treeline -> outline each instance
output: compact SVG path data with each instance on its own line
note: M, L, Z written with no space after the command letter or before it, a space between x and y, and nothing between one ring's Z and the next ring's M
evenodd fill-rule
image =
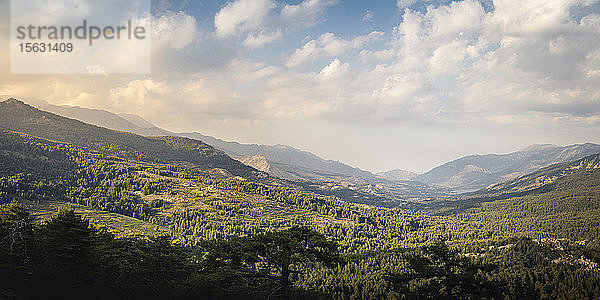
M478 207L465 210L455 215L456 218L470 223L483 224L489 231L501 232L509 236L519 235L543 238L562 238L582 240L600 240L600 168L573 174L560 178L551 183L552 189L543 192L535 191L530 194L493 201L479 203Z
M1 238L2 274L0 291L39 299L46 292L68 297L87 289L92 298L169 297L250 298L287 297L359 299L374 298L556 298L599 298L597 265L600 261L598 211L598 173L585 173L583 178L568 177L558 182L557 191L486 203L475 209L445 217L411 211L352 204L330 197L239 179L211 178L202 171L190 166L133 161L88 150L84 148L13 133L2 133L0 137L0 202L7 203L13 200L62 201L121 214L168 227L171 231L171 237L116 237L71 213L63 212L44 224L36 225L19 217L4 219ZM278 256L269 252L271 247L282 249L304 235L335 242L339 256L324 260L290 264L288 283L284 283L282 263L263 259ZM303 228L311 234L305 235L289 228ZM447 240L447 244L429 245L434 240ZM78 249L88 249L86 253L67 254ZM76 255L86 259L61 260ZM48 280L47 276L69 280ZM56 275L53 270L68 272Z
M37 201L65 201L87 206L96 209L117 213L170 227L175 235L180 235L186 245L194 245L199 240L225 238L295 226L312 226L332 237L343 246L344 251L356 252L397 248L401 244L418 244L440 235L445 235L446 229L431 231L432 226L441 222L430 217L396 209L388 209L351 204L335 198L245 180L212 178L199 171L181 166L143 163L106 155L68 144L49 141L14 133L0 134L0 146L2 167L0 171L0 202L7 203L14 199L23 199ZM168 210L170 203L159 199L145 201L141 198L146 195L177 196L190 199L189 191L181 188L176 179L184 179L197 185L218 191L223 201L214 201L209 194L198 200L211 207L210 212L193 206L180 210ZM240 207L232 204L232 197L272 202L282 206L293 214L276 220L250 216L249 221L241 225L238 217L242 214ZM306 211L315 214L322 218L340 221L315 224L314 220L304 217ZM466 224L454 224L447 227L460 226L464 228L450 232L467 232ZM449 239L455 239L452 235L444 236Z
M185 247L169 237L116 237L97 224L90 224L88 220L68 209L63 209L42 224L33 223L27 212L15 202L0 208L0 298L63 299L89 298L96 299L167 299L264 298L270 296L276 298L308 295L292 286L299 274L312 267L332 267L342 263L337 244L328 240L321 234L307 228L293 227L286 230L216 242L207 241L194 248Z
M386 251L408 246L415 246L434 239L461 240L492 240L522 233L544 237L557 237L598 238L600 225L597 221L598 187L582 189L585 193L573 194L572 190L580 187L570 183L571 191L562 191L555 197L536 196L536 199L523 199L520 207L493 207L503 202L484 203L484 213L471 212L455 217L440 217L399 209L390 209L346 203L335 198L245 180L212 178L193 168L182 166L144 163L106 155L68 144L44 140L25 135L6 132L0 135L0 202L7 203L14 199L23 199L37 201L62 201L75 203L97 209L121 214L168 227L187 245L193 245L202 239L217 239L263 232L293 226L311 226L336 240L345 252ZM182 189L178 178L207 189L215 189L223 201L214 201L214 195L193 196L204 205L193 205L180 209L170 209L171 203L162 199L167 197L191 198L189 189ZM243 204L232 201L235 197L277 203L290 213L274 218L248 213ZM572 214L590 215L589 222L576 225ZM546 214L549 207L563 210L558 214ZM154 195L150 200L143 200L145 195ZM524 219L521 212L532 211ZM315 223L315 217L324 220ZM515 211L514 215L502 212ZM564 199L561 203L554 198ZM313 214L309 219L306 212Z
M518 299L562 298L597 299L600 295L600 276L598 266L600 259L600 243L550 240L512 239L502 246L491 246L476 253L464 253L440 241L415 248L402 249L392 252L364 253L360 255L343 255L337 244L316 231L301 227L223 240L205 241L194 247L186 247L168 237L116 237L97 224L92 224L71 210L63 209L43 223L32 223L27 211L14 202L0 208L0 293L0 297L10 299L28 298L35 299L51 298L134 299L266 299L294 298L299 299Z

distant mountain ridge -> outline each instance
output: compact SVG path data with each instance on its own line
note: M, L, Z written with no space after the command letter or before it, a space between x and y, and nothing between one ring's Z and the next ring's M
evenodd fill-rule
M572 174L600 169L600 153L590 155L574 161L562 163L557 163L520 177L509 181L489 186L481 191L488 192L499 192L503 193L520 192L536 189L552 183L561 178Z
M600 145L587 143L578 145L562 146L547 144L532 145L522 150L507 154L470 155L444 164L420 175L407 171L397 169L375 174L345 164L338 161L324 159L309 152L283 145L264 145L229 142L196 132L186 133L175 133L156 127L141 117L133 114L115 114L107 111L77 107L46 105L46 110L96 125L116 130L130 132L146 136L181 136L198 140L224 152L228 155L247 165L280 178L296 181L328 181L341 183L345 186L350 183L365 187L369 190L373 189L394 195L423 195L427 185L432 185L457 193L474 191L519 177L551 164L575 160L591 154L600 152ZM424 185L415 184L416 180Z
M444 195L444 190L413 181L401 181L389 180L375 176L369 172L348 166L336 161L325 160L311 153L282 145L269 146L261 145L247 145L225 142L205 136L195 135L191 138L176 136L145 137L137 134L105 128L40 110L15 99L10 99L0 103L0 128L32 135L45 139L64 142L127 159L151 162L163 162L179 166L196 168L220 176L239 176L249 179L256 179L320 194L337 196L347 201L391 207L412 201ZM236 146L239 152L247 154L256 149L263 151L251 159L247 156L238 156L239 160L249 159L245 162L267 171L274 176L267 178L265 173L232 158L222 151L200 140L215 141ZM136 124L112 113L111 118L120 121L109 124L113 129L119 124L127 124L131 130L146 124L138 119L132 119ZM275 163L267 159L266 155L288 163ZM289 178L293 181L283 181L274 177ZM86 113L98 111L83 109ZM73 111L81 111L81 107Z
M168 133L168 134L172 133L168 131L157 127L138 115L132 114L122 113L120 113L117 115L124 119L137 126L143 128L154 128L161 132Z
M512 180L492 185L474 192L465 194L455 199L444 199L435 203L431 203L427 209L437 214L448 215L463 213L468 217L472 217L474 212L468 209L479 208L491 212L497 218L502 219L508 217L508 211L520 218L539 218L535 221L543 220L557 213L565 213L569 215L576 211L592 210L599 205L600 195L600 152L577 160L550 165ZM490 202L495 202L495 205L484 205Z
M286 145L272 145L243 144L235 142L228 142L209 136L198 133L174 133L155 126L143 118L134 114L116 114L105 110L84 108L76 106L68 106L44 105L43 110L91 124L115 130L129 132L145 136L180 136L200 140L205 143L225 152L230 156L253 167L257 166L256 161L253 157L258 155L264 157L259 168L265 170L273 176L293 180L328 180L339 176L362 177L374 177L371 173L336 161L323 159L307 151L303 151Z
M133 133L116 131L86 123L37 109L18 100L12 98L0 103L0 128L23 133L46 139L70 143L75 145L89 148L93 150L123 157L152 162L181 162L188 163L206 170L215 169L225 170L233 175L245 176L259 172L254 169L243 164L229 157L223 152L203 143L203 142L182 137L157 137L153 138L145 137Z
M179 134L160 129L141 117L129 114L116 114L106 111L76 107L62 106L47 108L56 112L85 122L115 130L130 132L142 135L182 136L196 140L201 144L205 143L254 168L264 171L273 176L293 181L292 185L297 185L314 192L339 196L350 201L360 201L361 203L380 204L391 206L418 199L443 195L447 191L413 181L384 178L363 170L349 166L337 161L323 159L309 152L296 149L292 147L283 145L268 145L242 144L234 142L227 142L208 136L196 133ZM176 150L180 152L189 151L195 147L185 147ZM156 138L165 143L172 142L163 138ZM174 146L182 143L178 141L169 146Z
M510 180L555 163L566 162L576 160L592 154L600 153L600 145L589 143L565 146L545 145L532 145L520 151L504 154L470 155L444 164L416 177L415 180L425 183L451 188L460 191L472 191L505 181Z
M173 133L162 129L155 126L138 116L131 114L115 114L104 110L84 108L77 106L68 106L46 105L41 109L61 116L78 120L90 124L115 130L124 131L146 136L151 136L174 135Z
M387 179L394 180L411 180L418 176L419 174L410 171L399 169L394 169L392 170L376 173L376 175L380 176Z
M242 160L247 157L259 155L263 156L267 162L280 171L280 177L288 179L293 179L302 178L310 180L322 180L334 176L371 177L373 173L349 166L338 161L328 160L323 159L312 153L284 145L271 145L243 144L236 142L228 142L209 136L195 133L182 133L179 135L187 137L201 140L212 146L222 150L233 157Z

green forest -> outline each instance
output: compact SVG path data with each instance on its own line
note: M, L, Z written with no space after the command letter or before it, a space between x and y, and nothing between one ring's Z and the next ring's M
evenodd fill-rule
M220 176L195 164L157 159L139 159L145 155L123 155L123 148L115 150L75 145L3 129L0 133L0 264L0 299L42 299L51 294L59 298L137 299L559 299L600 299L600 223L600 173L598 169L576 172L553 181L552 186L514 194L494 192L436 201L411 208L390 208L346 202L338 198L279 185L258 177ZM191 144L160 139L184 149Z

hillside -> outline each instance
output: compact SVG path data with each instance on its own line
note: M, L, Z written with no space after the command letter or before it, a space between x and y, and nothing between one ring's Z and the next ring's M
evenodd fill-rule
M335 161L325 160L309 152L299 150L288 146L278 145L273 146L228 142L196 133L188 133L183 135L204 141L224 151L247 165L279 178L290 180L297 183L280 183L288 186L328 195L336 195L348 201L381 205L389 207L430 198L447 196L450 191L459 192L471 191L519 177L528 172L555 162L567 161L596 151L600 152L600 146L592 144L575 145L563 147L548 145L533 145L521 151L503 155L472 155L447 163L421 175L401 170L394 170L374 175L368 172ZM160 133L167 132L154 126L139 116L128 114L117 115L106 111L64 106L47 106L63 114L68 114L80 119L85 119L95 124L102 124L119 130L146 133ZM214 157L200 142L195 146L189 145L177 148L179 157L171 155L163 150L150 156L162 157L163 161L191 161L196 151L206 157ZM173 147L179 144L189 144L194 142L174 139L152 138ZM138 151L133 147L126 147L120 151L130 154L138 152L148 154L149 148L144 146L145 151ZM194 163L205 168L215 166L204 162L195 161ZM223 174L242 175L239 171L229 172ZM48 135L43 137L56 138L56 136ZM110 150L119 150L118 146ZM413 180L426 183L421 184ZM80 144L85 145L88 141Z
M142 118L138 116L130 114L122 114L118 115L104 110L84 108L77 106L66 106L46 105L42 109L54 114L81 121L85 123L92 124L97 126L115 130L129 132L145 136L154 136L175 135L167 131L159 128L149 123Z
M372 176L369 172L354 168L337 161L325 160L309 152L300 150L284 145L277 145L273 146L252 144L242 144L235 142L226 142L213 137L195 133L173 133L155 126L141 117L133 114L117 114L104 110L67 106L44 105L44 110L55 114L74 119L90 124L115 130L129 132L145 136L181 136L199 140L227 153L228 155L241 161L260 154L266 161L262 164L271 166L267 172L274 176L285 179L298 180L327 180L337 176L355 177Z
M509 181L489 186L485 188L482 192L495 193L506 193L523 192L547 187L563 177L573 174L590 171L600 168L600 153L588 156L581 159L564 163L559 163L546 167L534 172Z
M265 157L261 155L253 155L255 156L250 156L243 159L241 162L245 164L253 167L258 170L265 172L270 172L272 167L271 166L267 161Z
M582 229L572 228L574 224L573 216L588 220L581 227L593 226L594 233L598 230L600 225L597 221L589 218L596 218L600 213L600 153L569 162L554 164L518 178L499 184L493 185L450 201L446 200L430 205L429 209L437 213L447 215L459 215L467 219L478 218L484 214L487 218L493 216L495 222L508 222L512 224L516 219L525 222L525 218L531 222L531 227L544 226L554 226L563 222L568 222L562 229L578 232ZM547 227L539 231L551 231ZM560 229L560 225L554 229Z
M394 180L411 180L418 176L419 174L410 171L399 169L396 169L392 170L376 173L376 175L380 176L387 179Z
M552 170L547 169L525 176L509 185L503 187L498 191L472 196L465 200L456 211L459 219L475 224L481 224L492 231L507 235L517 235L540 236L559 238L596 239L600 233L600 169L597 165L599 156L594 156L594 167L577 169L559 168ZM529 183L535 183L538 179L546 183L535 188ZM512 192L519 189L521 192Z
M143 118L135 114L119 113L118 116L141 128L150 128L162 132L162 135L173 135L172 133L166 130L157 127Z
M222 169L234 175L249 175L256 171L229 157L223 152L201 142L180 137L162 138L149 138L131 133L120 132L88 124L40 110L14 99L9 99L0 103L0 128L26 133L47 139L65 142L122 157L152 162L182 162L189 163L204 169Z
M191 166L138 161L105 154L85 147L40 138L12 131L0 130L0 204L18 200L35 208L38 215L44 215L44 209L50 209L58 204L71 203L93 209L128 216L148 223L166 226L187 245L195 245L200 238L211 239L229 237L291 227L295 225L313 226L335 235L344 249L355 251L375 246L381 248L389 247L394 243L410 243L414 241L402 235L420 227L424 235L430 235L434 225L428 217L400 210L394 210L349 203L336 198L234 178L208 176ZM344 231L360 233L362 239L369 244L345 241ZM180 144L176 147L189 148L195 144Z
M600 169L596 168L598 158L581 161L577 172L564 175L550 183L554 188L545 192L487 202L451 213L443 217L396 208L392 209L349 203L336 198L234 178L208 175L189 163L133 160L133 155L118 151L112 153L0 129L0 204L16 200L32 211L38 219L54 215L56 207L67 205L101 223L83 228L97 228L102 241L108 240L103 228L120 235L114 247L101 247L102 259L119 260L111 274L117 277L139 267L143 256L145 274L165 274L153 268L171 265L173 261L165 248L138 247L155 236L169 232L163 246L182 246L176 251L189 251L191 260L180 260L183 266L192 261L196 291L231 291L230 287L244 281L231 281L231 267L242 269L242 274L263 275L262 270L251 269L235 260L226 269L205 259L216 255L215 262L229 260L230 254L240 252L249 257L248 247L265 245L270 255L275 247L261 240L241 241L271 232L280 240L287 240L280 234L295 225L315 229L335 245L344 258L343 265L334 265L328 269L316 264L304 270L306 275L294 278L294 288L308 292L308 299L337 298L393 298L399 295L416 295L403 288L401 279L416 274L409 267L419 249L432 249L432 241L447 240L452 249L438 248L454 262L482 263L480 271L501 284L493 292L510 299L537 298L563 298L574 292L600 296L596 288L585 286L576 278L597 278L599 252L596 244L600 236ZM195 152L206 148L198 141L173 137L159 137L158 141L177 150ZM125 295L134 287L142 286L137 296L149 289L150 283L125 281L121 290ZM257 298L264 299L278 287L267 286ZM459 271L454 278L479 278L472 274ZM424 298L432 289L427 284L417 296ZM247 298L249 287L241 286L240 298ZM424 255L417 262L429 263L430 256ZM137 241L123 234L142 234ZM148 264L158 255L165 260ZM5 242L0 250L7 254L9 249ZM487 263L498 267L486 272ZM437 269L438 260L432 259L431 266ZM64 246L64 239L60 236L55 241ZM406 284L423 282L416 278ZM109 281L118 285L123 279ZM69 265L62 260L57 266ZM575 164L567 167L575 171ZM42 257L35 252L32 257Z
M130 133L110 130L36 109L20 101L13 99L0 103L0 128L18 131L50 139L67 142L120 156L142 161L175 162L194 165L222 176L234 175L262 180L266 175L256 173L255 169L230 158L223 152L200 141L197 135L193 138L179 137L145 137ZM285 146L243 145L231 142L244 148L249 147L270 153L272 157L284 157L289 161L294 159L296 153L300 153L300 157L307 157L314 166L323 161L327 170L327 164L342 165L341 169L352 170L358 174L367 175L360 178L334 173L320 172L291 164L274 163L266 158L260 159L261 165L254 166L269 170L270 175L280 178L292 180L292 182L281 181L274 178L268 179L270 183L327 195L335 195L347 201L392 207L404 202L442 195L445 191L416 182L387 180L375 177L371 173L350 167L337 162L326 161L310 153ZM120 118L114 114L99 110L75 109L88 113L98 119L103 115ZM130 129L136 125L123 119L112 124L114 129L116 124L129 124ZM128 116L140 125L145 125L144 119ZM205 136L205 140L216 140ZM80 118L86 114L76 114Z
M197 133L184 133L183 136L201 140L214 147L222 150L250 166L263 170L274 176L292 181L295 185L299 185L302 189L317 193L336 196L348 201L390 207L395 207L436 197L446 196L450 192L447 188L433 186L412 180L403 180L378 176L366 171L346 165L337 161L323 159L309 152L300 150L284 145L273 145L242 144L235 142L228 142Z
M424 183L437 185L464 192L477 190L501 182L513 179L554 163L567 162L600 152L600 145L588 143L565 146L543 145L534 145L513 153L504 154L471 155L443 164L413 179Z
M310 180L324 179L333 176L348 176L357 177L372 176L372 173L353 167L349 166L338 161L323 159L307 151L303 151L286 145L273 145L243 144L235 142L228 142L209 136L203 135L199 133L182 133L179 135L187 137L201 140L214 147L222 150L234 158L243 159L250 156L261 155L271 164L277 166L281 170L286 172L286 176L290 178L301 177Z

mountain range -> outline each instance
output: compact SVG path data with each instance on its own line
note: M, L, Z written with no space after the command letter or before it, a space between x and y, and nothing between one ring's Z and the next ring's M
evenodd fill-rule
M151 258L158 256L173 262L173 254L190 248L190 253L177 260L184 263L180 269L198 270L201 282L214 277L196 255L211 245L218 245L216 253L223 253L223 261L230 258L229 251L243 251L233 258L246 257L249 247L239 243L239 239L295 228L316 228L348 258L345 267L326 272L320 269L306 271L309 278L338 285L339 278L353 278L357 288L343 286L338 289L359 290L366 282L378 288L395 284L386 282L369 283L372 278L388 278L380 270L397 268L403 261L391 255L414 255L401 249L426 249L432 240L447 238L464 248L455 251L457 259L476 257L500 265L507 274L523 274L523 278L497 279L501 282L517 282L510 289L521 290L525 281L528 291L539 284L527 280L534 271L547 282L540 289L556 286L558 278L568 283L597 274L600 197L600 153L572 161L555 164L473 194L431 199L392 209L377 206L395 206L384 195L386 179L375 177L363 190L352 190L361 183L348 181L299 182L290 189L285 180L261 181L253 179L262 173L230 158L227 154L195 139L173 136L149 137L100 127L39 110L14 99L0 102L0 201L3 205L3 233L23 227L6 226L6 219L20 221L22 214L10 209L19 205L31 212L37 223L31 236L42 237L27 244L32 262L66 261L46 258L45 254L60 249L89 245L96 258L101 264L109 257L124 258L123 262L110 264L117 270L114 278L120 278L118 265L137 273L141 254L148 265L164 267ZM283 249L289 249L289 236L280 235L274 240L258 240L250 244L267 249L283 240ZM72 212L72 218L52 216L58 207L68 207L87 217L90 223ZM213 274L220 274L208 288L228 281L232 273L219 267ZM158 235L171 237L159 240L160 245L181 245L180 250L163 250L151 245ZM263 155L248 157L265 171L272 171ZM8 256L9 244L3 243L1 251L15 263L23 261L18 253ZM23 270L23 276L28 276L29 260L5 270ZM410 188L420 184L421 192L435 187L411 181ZM315 185L324 195L330 190L336 198L310 192ZM210 170L222 170L221 176L206 176ZM566 296L574 290L568 286L560 285ZM107 245L114 245L101 255L94 254ZM532 298L527 294L518 294L510 299ZM114 233L118 238L101 245L97 242L112 238ZM89 273L91 277L103 273L94 268ZM130 281L126 281L123 290L130 290ZM532 256L532 250L548 256ZM401 171L386 175L404 176ZM550 145L532 148L554 149ZM523 266L523 257L532 258ZM199 290L206 290L204 286L192 285ZM337 294L331 293L326 298L336 298ZM243 266L242 273L253 269ZM143 267L152 274L156 269ZM391 298L381 294L373 298ZM372 205L359 205L349 202L359 202ZM139 236L143 243L131 239ZM73 269L81 267L75 260ZM188 264L200 260L196 267ZM234 179L228 173L241 175ZM97 227L98 232L85 231ZM94 278L90 286L97 286Z
M377 175L384 178L392 180L412 180L418 176L419 174L410 171L399 169L395 169L391 170L377 173L375 174Z
M292 181L287 183L297 187L318 193L338 196L346 200L372 204L376 203L387 206L395 206L404 201L413 201L417 199L440 196L448 192L448 190L413 181L376 175L364 170L346 165L338 161L326 160L312 153L284 145L269 145L245 144L224 141L216 138L198 133L175 133L156 127L137 115L117 114L102 110L77 107L45 105L44 110L92 124L119 131L130 132L140 135L151 136L155 134L166 136L178 136L200 141L224 152L231 157L251 167L269 174L275 177Z
M461 215L464 220L470 219L485 223L503 222L502 220L514 219L524 223L530 222L541 227L555 226L554 221L559 220L568 220L570 228L581 231L580 227L588 226L588 230L597 226L596 217L590 217L598 208L600 192L600 152L572 161L553 164L511 180L489 186L474 192L462 194L460 197L440 199L417 207L441 215ZM580 214L581 219L592 218L586 224L578 219L572 221L574 214ZM522 228L515 227L515 233L521 233Z
M211 170L239 176L251 176L260 172L231 158L224 153L200 141L181 137L166 136L160 137L146 137L127 132L116 131L86 123L37 109L18 100L12 98L0 103L0 128L20 132L47 139L69 143L103 153L117 155L128 158L152 162L177 163L191 164L205 170Z
M52 113L98 126L120 131L129 132L145 136L181 136L203 141L205 143L223 151L230 156L258 169L264 170L269 173L280 178L296 180L327 180L339 176L351 176L356 177L373 176L370 172L349 166L337 161L323 159L309 152L300 150L286 145L271 145L243 144L235 142L229 142L195 132L189 133L174 133L155 126L141 117L133 114L116 114L105 110L84 108L76 106L66 106L46 105L42 109Z
M363 177L374 176L370 172L346 165L338 161L326 160L312 153L284 145L271 145L243 144L235 142L228 142L209 136L194 132L195 133L181 133L179 135L204 141L206 143L224 151L232 157L243 160L251 164L255 162L262 163L263 168L267 167L278 174L281 178L292 179L321 180L326 180L338 176ZM262 158L246 159L254 156L262 156Z
M148 137L129 132L108 129L38 109L13 98L0 102L0 128L23 133L46 139L68 143L110 155L154 163L165 163L197 168L202 171L221 176L237 176L260 181L266 180L273 184L313 192L319 194L337 196L346 201L393 207L404 201L444 195L445 191L421 183L408 181L404 182L381 179L367 172L345 166L337 162L327 162L307 152L284 146L241 145L241 149L256 148L270 150L275 153L272 157L276 157L277 149L282 149L283 157L295 154L306 158L305 162L310 165L310 160L324 162L325 168L316 171L281 164L289 170L302 169L298 173L315 180L302 179L289 181L267 176L267 174L232 158L223 151L215 148L198 139L194 139L171 134L166 136ZM108 115L112 121L104 125L123 125L122 129L127 129L137 132L150 128L156 132L156 128L138 126L146 124L137 119L137 125L121 116L100 111L76 108L69 113L94 121ZM362 174L371 175L366 179L322 170L327 168L349 170ZM311 174L318 173L320 177ZM318 163L312 162L313 166Z
M595 172L600 171L600 153L589 155L577 160L561 163L557 163L540 169L533 172L508 181L489 186L481 191L485 193L515 193L541 189L547 187L563 177L576 173Z
M271 200L277 199L299 204L293 193L309 192L307 199L317 199L315 203L301 202L307 207L329 215L344 216L335 209L321 207L321 198L344 207L352 202L369 205L364 207L392 207L405 208L435 215L457 216L462 220L504 228L507 214L511 220L527 219L530 228L545 228L555 226L556 222L572 222L571 214L576 213L585 218L594 218L595 211L588 215L588 209L596 210L600 180L600 152L597 145L589 143L569 146L535 145L520 151L507 154L473 155L452 161L420 175L399 170L361 177L360 169L357 177L328 173L325 180L285 180L267 176L266 173L278 173L264 155L245 156L242 163L223 152L197 139L178 136L146 137L132 133L107 129L37 109L18 100L9 99L0 103L0 157L3 161L2 173L10 178L2 184L22 181L41 180L25 195L18 186L6 188L0 196L6 198L9 192L21 197L43 196L49 199L64 199L63 186L97 184L100 180L119 179L126 173L140 181L165 180L164 184L177 189L158 198L153 196L142 199L145 203L175 212L216 191L216 205L225 199L229 200L249 191L262 193ZM140 203L138 197L152 195L153 184L144 184L135 190L120 194L121 201L133 201L137 204L109 204L100 198L89 198L90 192L68 194L89 205L100 205L105 209L123 211L129 214L146 213L146 209L136 210ZM284 160L277 156L279 148L293 154L300 151L286 146L245 145L237 143L228 143L229 148L236 148L243 155L251 153L243 151L263 151L275 159ZM463 182L459 187L473 188L504 178L502 182L490 184L476 191L458 195L452 190L403 178L432 178L443 184ZM151 124L135 116L109 115L116 124L126 124L130 129L153 128ZM190 178L202 179L206 185L206 192L199 192L196 185L184 182ZM113 197L118 190L103 184L107 191L102 195ZM185 189L188 198L171 198L181 189ZM274 191L287 191L288 196L281 198L273 197ZM321 159L305 151L301 155L314 160ZM97 179L91 172L107 173ZM522 229L515 225L511 232L518 233ZM182 201L176 208L167 204ZM208 137L203 138L215 142L227 143ZM124 181L127 186L135 181ZM251 196L239 199L255 199ZM277 205L273 209L277 210L282 207ZM255 165L257 169L245 165Z
M129 114L115 114L104 110L84 108L77 106L69 106L63 105L59 106L55 105L46 105L41 109L54 114L81 121L90 124L115 130L129 132L145 136L159 136L174 135L174 134L166 130L156 127L137 115Z
M448 162L414 178L414 180L429 184L450 188L456 191L463 192L474 191L495 184L513 179L554 163L566 162L579 159L589 155L600 153L600 145L586 143L563 146L559 146L546 144L530 146L520 151L504 154L471 155Z
M349 188L356 190L368 190L380 196L410 198L425 196L435 196L444 191L452 191L457 193L474 191L519 177L551 164L576 160L586 156L600 152L600 145L590 143L561 146L546 144L530 146L520 151L504 154L469 155L446 163L422 174L396 169L376 174L350 166L338 161L324 159L312 153L284 145L243 144L236 142L230 142L196 132L176 133L161 129L135 114L116 114L104 110L65 106L46 105L43 110L99 126L146 136L180 136L200 141L224 152L231 157L247 165L276 177L295 181L326 182L319 187L325 189Z

